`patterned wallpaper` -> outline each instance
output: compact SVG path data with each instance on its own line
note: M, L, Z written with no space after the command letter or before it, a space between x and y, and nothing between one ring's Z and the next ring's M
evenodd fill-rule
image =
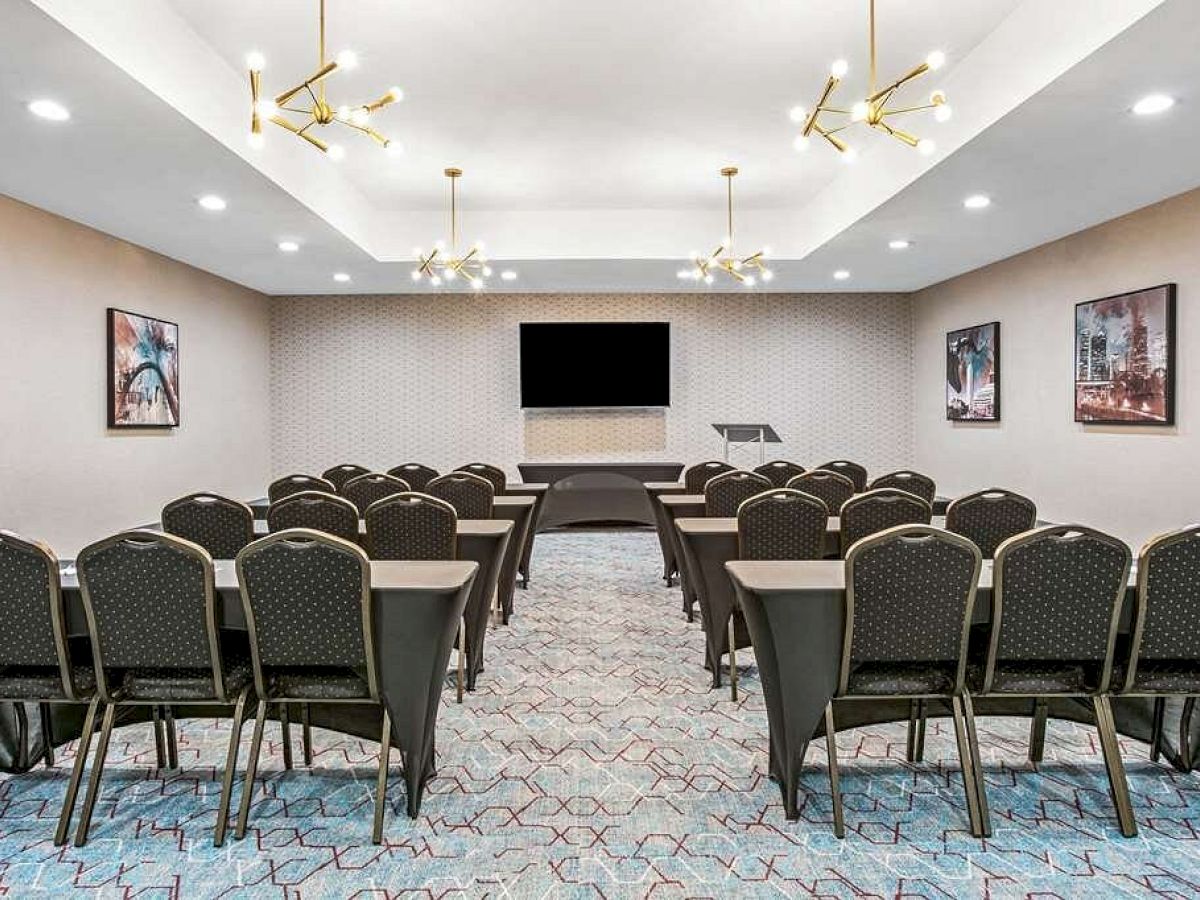
M721 456L722 444L709 424L718 421L767 421L775 426L785 444L768 448L768 457L787 457L811 466L835 457L855 458L877 472L913 465L911 311L909 297L894 294L516 295L442 295L279 297L271 301L271 411L273 472L318 471L343 460L382 469L407 461L422 461L442 470L470 461L495 462L516 477L516 463L526 460L676 460L687 463ZM663 411L521 411L519 403L518 324L523 321L670 321L672 328L672 407ZM748 453L735 462L757 464L757 456Z

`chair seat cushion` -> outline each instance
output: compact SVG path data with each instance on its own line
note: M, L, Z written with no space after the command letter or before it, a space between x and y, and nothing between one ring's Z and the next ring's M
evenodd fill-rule
M327 700L339 700L370 699L370 694L364 674L350 668L326 667L292 668L272 668L266 672L267 689L270 696L298 699Z
M1133 691L1190 694L1200 694L1200 663L1189 660L1155 660L1139 662L1135 675ZM1113 683L1116 689L1124 686L1124 671L1114 671Z
M214 700L216 693L211 670L199 668L135 668L124 671L118 687L111 686L121 700L156 700L176 702ZM225 683L227 696L236 695L253 680L250 659L240 656L225 656L223 660L225 671Z
M1005 662L998 661L995 667L991 693L1026 694L1030 695L1053 694L1089 694L1095 692L1099 673L1096 664L1067 661L1060 662L1052 661ZM969 684L972 691L982 691L983 671L982 666L971 666L968 675Z
M7 700L37 701L44 700L66 699L60 669L56 666L44 667L7 667L0 669L0 698ZM77 693L80 698L89 698L95 690L96 682L93 668L89 665L76 664L72 666L72 674Z
M903 696L927 694L946 695L953 693L956 663L862 663L849 674L846 695L886 696L890 695Z

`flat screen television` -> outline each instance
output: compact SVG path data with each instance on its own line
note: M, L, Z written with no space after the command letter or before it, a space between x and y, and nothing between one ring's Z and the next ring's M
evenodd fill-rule
M521 323L520 330L521 405L525 408L665 407L670 405L670 326L667 322L607 323Z

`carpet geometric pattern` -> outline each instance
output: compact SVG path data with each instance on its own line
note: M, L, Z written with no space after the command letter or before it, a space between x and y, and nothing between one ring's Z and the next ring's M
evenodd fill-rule
M384 847L370 844L375 743L317 730L315 766L284 772L277 724L269 725L249 834L216 850L210 844L228 730L200 719L180 723L180 770L155 773L148 725L116 731L88 846L56 848L50 842L74 747L59 748L56 768L0 779L0 897L58 896L74 891L115 898L379 898L424 897L610 898L785 897L857 898L1200 897L1200 780L1148 761L1145 744L1122 741L1141 836L1122 840L1108 797L1098 740L1092 728L1052 720L1039 772L1026 761L1026 721L983 717L979 724L995 834L985 841L969 837L951 727L931 720L924 764L904 763L905 727L873 726L838 735L848 837L834 839L822 741L810 746L801 799L801 821L786 822L777 787L767 777L766 717L755 671L745 665L739 703L708 687L700 626L683 621L677 590L662 586L656 537L650 532L548 533L537 538L531 590L518 592L512 625L491 631L479 690L458 707L448 689L438 722L438 769L416 822L403 815L404 788L394 767ZM245 729L241 758L244 767L250 728Z

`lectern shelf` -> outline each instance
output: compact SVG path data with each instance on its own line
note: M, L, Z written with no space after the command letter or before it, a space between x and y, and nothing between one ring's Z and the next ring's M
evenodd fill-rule
M758 444L760 465L766 462L766 443L782 443L781 439L771 425L766 423L713 423L712 427L721 435L724 443L724 461L729 462L731 451L753 444Z

